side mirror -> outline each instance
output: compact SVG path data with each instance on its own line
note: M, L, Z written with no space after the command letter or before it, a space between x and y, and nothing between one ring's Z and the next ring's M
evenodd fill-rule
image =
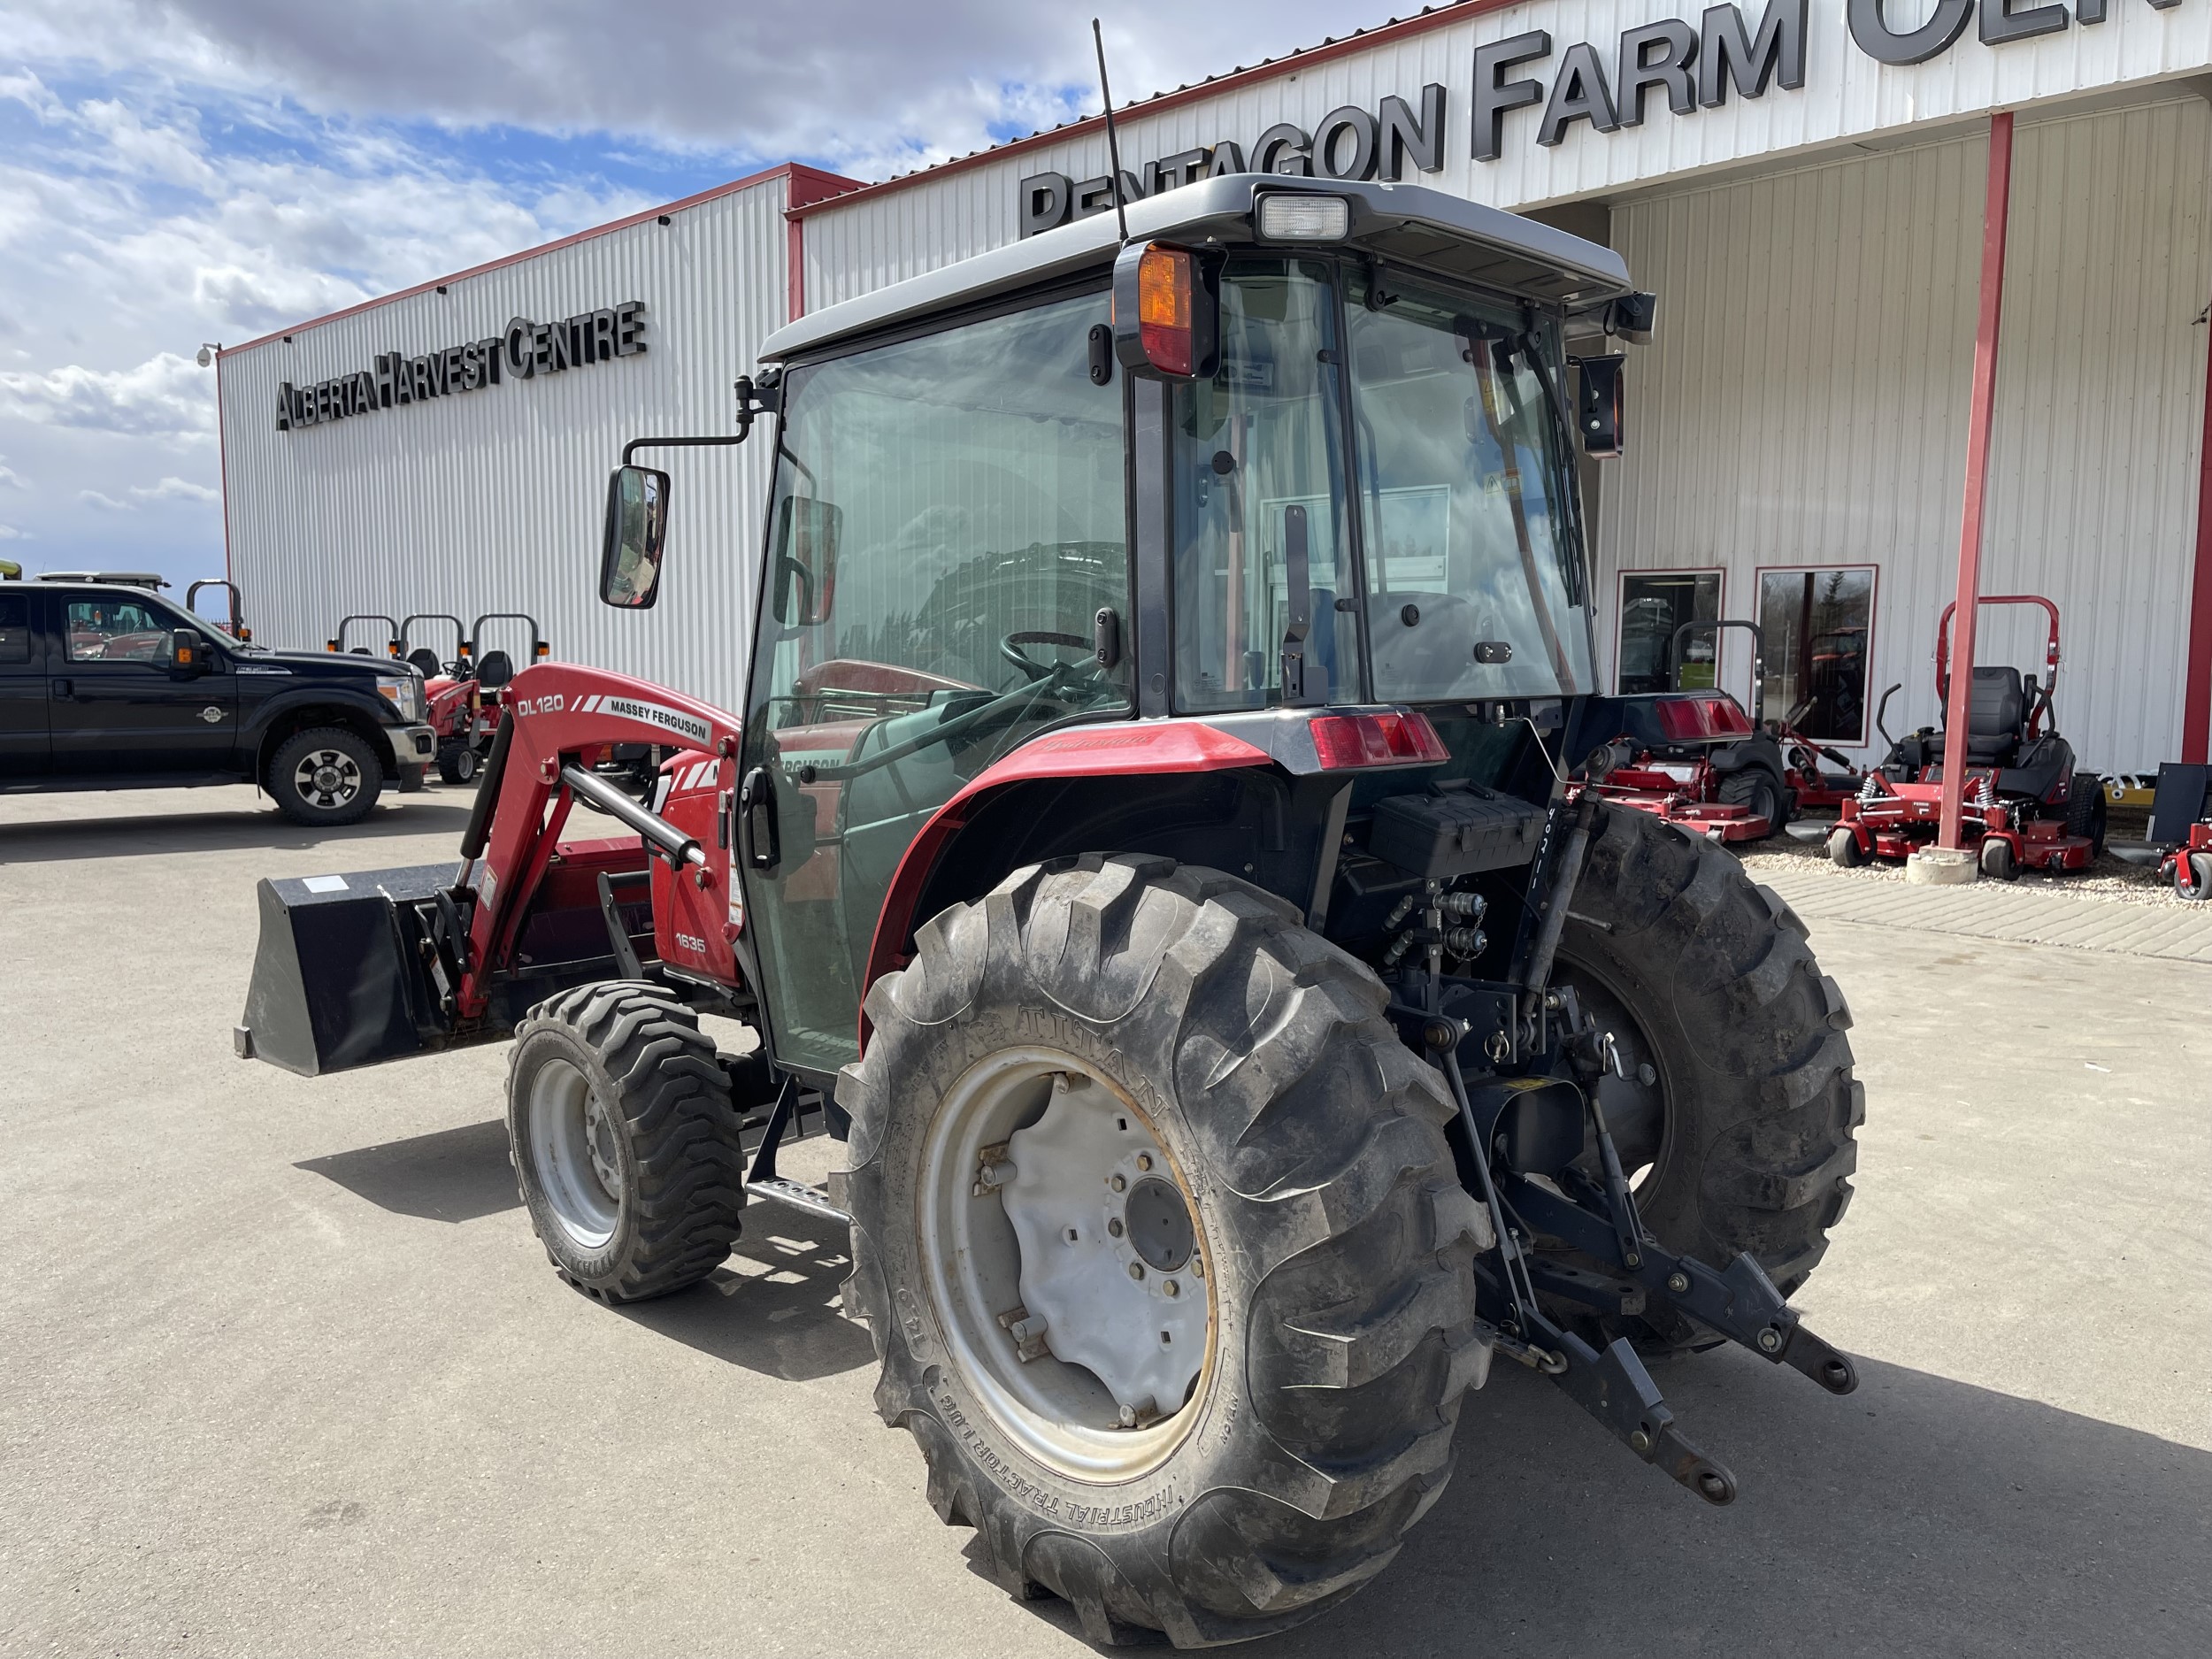
M828 619L833 605L836 565L842 516L840 507L818 498L787 496L780 504L775 541L772 613L779 623L792 626L816 626Z
M600 600L611 607L632 609L650 608L657 601L670 480L666 472L625 465L614 471L610 480L599 587Z
M207 644L196 630L177 628L169 634L168 665L173 672L196 675L206 672L209 666Z
M1576 421L1585 451L1594 457L1609 458L1621 455L1624 442L1624 403L1622 372L1626 360L1623 356L1578 358L1579 382Z

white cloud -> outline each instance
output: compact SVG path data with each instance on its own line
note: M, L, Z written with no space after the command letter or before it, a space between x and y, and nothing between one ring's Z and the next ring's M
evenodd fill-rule
M12 469L4 465L0 465L0 487L9 488L19 490L25 490L28 488Z
M0 541L32 539L27 533L14 526L0 522Z
M130 511L128 504L96 489L85 489L78 492L78 499L82 504L104 511Z
M133 487L130 492L134 498L144 502L180 501L204 503L220 503L221 491L174 476L165 476L152 487Z
M44 373L0 373L0 414L69 427L184 442L211 442L214 436L215 413L212 387L207 374L188 359L165 351L126 371L103 371L72 364Z

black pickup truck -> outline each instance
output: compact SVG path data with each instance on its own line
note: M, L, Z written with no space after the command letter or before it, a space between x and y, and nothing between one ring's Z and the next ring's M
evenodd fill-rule
M158 577L89 575L0 581L0 794L257 782L293 822L327 827L365 817L388 783L418 787L435 748L420 674L408 664L347 655L273 652L245 642L160 596Z

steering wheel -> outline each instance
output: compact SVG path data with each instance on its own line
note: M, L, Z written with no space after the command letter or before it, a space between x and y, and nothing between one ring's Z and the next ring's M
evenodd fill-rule
M1039 663L1030 657L1020 649L1022 645L1033 643L1059 646L1089 651L1093 641L1081 636L1053 631L1015 631L1003 637L1000 649L1002 657L1032 682L1041 681L1049 677L1059 665Z

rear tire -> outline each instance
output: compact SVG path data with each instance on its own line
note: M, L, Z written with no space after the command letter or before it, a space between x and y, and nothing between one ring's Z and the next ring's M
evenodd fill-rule
M2086 838L2093 843L2093 857L2101 857L2105 850L2108 830L2108 806L2101 776L2091 772L2078 772L2073 774L2070 788L2067 815L2067 832L2070 835Z
M435 764L442 782L453 785L467 784L473 780L479 769L479 757L475 749L465 742L453 742L441 749Z
M1753 814L1765 818L1768 827L1763 840L1782 832L1787 821L1787 792L1781 781L1763 766L1754 764L1728 774L1721 781L1716 793L1721 803L1741 806Z
M1162 1630L1181 1647L1243 1640L1288 1628L1343 1599L1384 1566L1446 1484L1460 1397L1486 1373L1490 1350L1477 1336L1471 1253L1489 1244L1488 1219L1459 1185L1442 1129L1453 1112L1437 1073L1405 1048L1384 1017L1385 992L1368 968L1304 929L1294 907L1231 877L1155 857L1087 856L1017 871L981 902L950 907L919 931L913 964L877 982L866 999L873 1039L838 1090L855 1118L841 1187L853 1218L854 1266L845 1305L868 1321L882 1367L875 1400L886 1423L908 1427L925 1454L930 1500L943 1521L977 1528L982 1563L1017 1596L1044 1587L1073 1604L1087 1640L1108 1645ZM1176 1178L1202 1278L1184 1268L1183 1302L1203 1294L1205 1355L1183 1398L1152 1399L1160 1414L1118 1421L1111 1371L1155 1339L1118 1314L1053 1334L1056 1265L1119 1219L1105 1187L1030 1152L1066 1098L1094 1096L1105 1113L1098 1141L1141 1130ZM1072 1198L1026 1233L1019 1193L1029 1161L1066 1180ZM1141 1236L1133 1186L1126 1238ZM1059 1356L1081 1348L1103 1369Z
M667 1294L707 1277L725 1260L740 1232L743 1163L728 1080L694 1014L653 984L618 981L580 987L539 1005L517 1027L507 1085L511 1156L532 1225L560 1276L588 1294L612 1304Z
M1599 1095L1647 1228L1668 1248L1721 1267L1747 1250L1786 1295L1804 1283L1850 1202L1864 1091L1853 1078L1849 1011L1836 981L1820 972L1798 917L1773 890L1753 884L1724 850L1639 812L1609 810L1579 880L1560 949L1560 976L1615 1036L1628 1077L1602 1079ZM1710 1344L1712 1338L1678 1318L1665 1325L1638 1318L1608 1322L1606 1330L1658 1351Z
M359 821L374 807L385 782L382 764L371 743L355 733L342 727L309 729L285 740L272 755L262 785L281 812L294 823L311 827L338 827Z

